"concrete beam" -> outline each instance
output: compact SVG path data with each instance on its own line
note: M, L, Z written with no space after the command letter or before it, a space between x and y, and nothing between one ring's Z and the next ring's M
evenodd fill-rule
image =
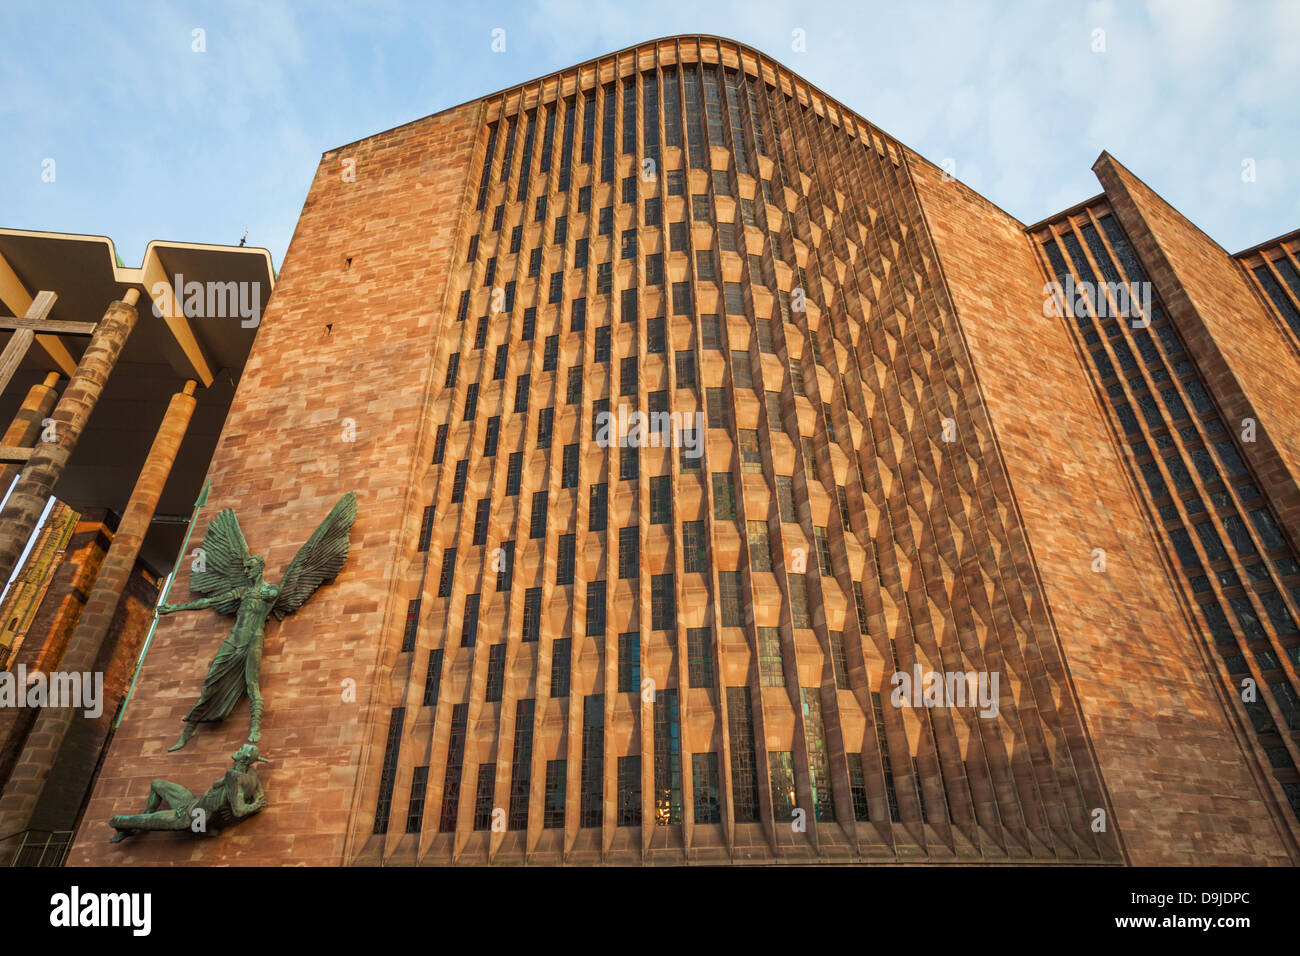
M196 337L189 320L183 313L183 303L170 294L164 296L155 294L154 289L161 283L170 290L173 281L163 266L156 250L151 247L148 251L141 270L144 286L152 301L155 312L161 315L190 365L193 376L204 388L211 386L214 377L208 357Z
M16 316L24 316L31 307L34 300L5 258L0 254L0 301ZM42 349L49 360L66 376L72 376L77 364L64 344L56 335L46 334L35 334L35 344Z

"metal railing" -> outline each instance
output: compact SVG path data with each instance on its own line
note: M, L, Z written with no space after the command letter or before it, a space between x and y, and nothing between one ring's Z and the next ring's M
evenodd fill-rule
M63 865L71 846L74 831L69 830L46 831L42 830L28 830L23 833L21 842L12 860L9 865L13 867L59 867Z

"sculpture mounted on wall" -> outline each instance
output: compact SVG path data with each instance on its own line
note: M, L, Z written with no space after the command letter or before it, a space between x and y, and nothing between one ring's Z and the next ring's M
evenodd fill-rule
M226 771L200 798L179 784L164 780L153 780L145 811L138 814L113 816L108 823L118 831L110 838L110 842L118 842L145 831L189 831L198 835L215 836L220 830L265 809L267 801L258 776L253 767L256 762L268 762L253 744L244 744L232 755L233 769ZM169 809L160 809L164 803Z
M264 580L265 559L250 553L233 509L224 509L211 520L203 540L204 569L191 573L190 588L208 597L178 605L160 604L158 614L210 608L223 615L235 615L235 625L212 660L198 700L185 719L185 727L171 751L184 747L200 723L224 720L244 693L250 697L250 742L259 741L263 702L259 681L266 620L273 613L278 621L302 606L319 587L334 580L345 562L356 512L356 495L352 491L343 496L295 556L277 587Z

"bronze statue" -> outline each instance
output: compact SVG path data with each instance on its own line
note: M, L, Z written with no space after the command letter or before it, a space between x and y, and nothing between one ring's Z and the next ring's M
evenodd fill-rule
M333 581L344 564L348 552L350 531L356 515L355 493L345 493L294 558L277 587L264 580L265 559L250 553L234 512L230 509L221 510L210 522L203 541L204 568L191 574L190 589L209 596L179 605L159 605L158 614L213 607L220 614L236 616L235 625L212 661L198 701L184 719L185 726L178 740L169 750L179 750L191 738L199 723L223 720L246 691L250 699L250 742L259 741L263 702L259 682L265 626L270 614L280 620L303 605L321 585Z
M253 767L255 762L270 762L261 756L256 745L244 744L232 755L233 769L226 771L200 798L179 784L159 779L152 782L145 811L139 814L113 816L108 823L118 831L110 838L110 842L118 842L145 831L188 831L214 837L218 831L265 809L267 801L258 776ZM165 803L170 809L159 809Z

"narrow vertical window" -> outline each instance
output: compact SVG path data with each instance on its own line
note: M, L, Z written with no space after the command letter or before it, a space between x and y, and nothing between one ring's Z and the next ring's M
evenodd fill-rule
M640 563L639 534L639 526L633 525L619 529L619 579L630 579L638 576Z
M618 640L618 688L620 693L636 693L640 691L641 672L640 667L640 635L636 632L620 633Z
M835 819L834 796L830 778L830 762L820 697L820 689L816 687L802 687L801 694L809 768L809 780L815 818L819 822L829 822Z
M541 612L541 587L533 587L526 590L523 617L522 632L522 641L527 642L535 642L539 639Z
M409 600L401 649L402 652L409 652L414 650L418 628L421 599Z
M853 753L847 755L850 787L850 793L853 805L855 821L868 822L870 818L866 785L861 754Z
M387 832L392 803L392 795L395 782L405 711L404 707L398 707L391 710L389 727L373 830L374 834L382 834Z
M571 638L563 638L554 640L552 652L549 692L550 697L557 699L568 697L570 692L571 652Z
M711 629L706 627L688 629L687 634L689 687L694 688L710 688L714 687L713 672L713 654Z
M606 620L606 584L604 580L588 582L587 595L586 620L586 636L603 636L605 632Z
M415 767L413 773L406 825L406 833L419 833L421 830L427 785L428 766Z
M438 588L437 597L448 597L451 592L454 574L456 558L456 548L448 548L444 550Z
M485 693L485 700L489 702L499 702L502 696L504 683L505 657L506 647L505 643L499 643L489 647L489 657Z
M728 472L715 472L712 476L714 503L714 520L729 520L734 521L736 517L733 476Z
M507 592L511 590L514 551L515 547L515 541L506 541L501 544L501 553L498 558L499 566L497 581L497 592Z
M604 695L589 695L584 698L582 741L582 763L579 825L585 828L598 827L602 824L603 807Z
M652 600L652 631L675 630L676 621L675 616L675 602L674 575L670 573L653 576L651 596Z
M493 808L493 802L495 783L495 765L488 763L481 763L478 768L475 797L473 827L474 831L485 831L490 828Z
M465 742L468 708L468 703L460 703L453 707L448 746L448 751L439 830L446 833L455 831L457 820Z
M430 652L424 687L423 705L433 707L437 705L440 688L442 666L444 650L440 648Z
M650 480L650 524L671 524L672 512L671 476L667 475L653 476Z
M618 787L617 804L617 822L619 827L640 827L642 822L641 793L641 761L639 755L618 757L617 780Z
M760 684L764 686L779 687L785 684L779 627L757 627L756 631L758 650Z
M546 787L544 809L544 829L563 829L565 821L566 760L548 760L546 771Z
M471 647L475 645L477 630L478 616L481 598L481 593L467 594L464 609L462 613L462 622L461 645L465 647Z
M679 825L682 821L681 743L677 689L663 689L656 692L653 712L654 730L655 826Z
M773 814L777 826L788 825L794 817L794 811L797 803L793 767L793 756L791 752L778 752L769 752L769 769L771 784L771 794Z
M736 823L750 823L758 821L759 807L757 766L755 752L752 705L748 686L727 687L727 713L731 744L731 759L734 817Z
M694 823L699 824L713 824L721 822L721 808L718 763L718 755L712 752L692 754L692 775L694 802Z
M508 829L514 831L527 829L528 803L529 799L535 701L531 698L518 701L516 705L509 807L508 816Z

